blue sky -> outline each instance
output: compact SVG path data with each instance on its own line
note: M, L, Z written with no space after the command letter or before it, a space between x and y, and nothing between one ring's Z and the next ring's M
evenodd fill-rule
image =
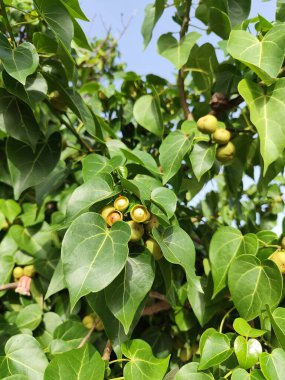
M144 9L147 4L153 2L150 0L79 0L82 7L91 23L83 23L84 30L90 38L95 36L101 38L106 35L106 30L111 27L114 36L118 37L131 18L131 23L118 43L122 54L122 60L127 63L128 69L136 72L142 75L152 73L166 77L169 79L173 78L174 70L172 65L164 58L159 56L156 50L156 41L161 34L171 31L176 33L180 27L172 21L173 8L167 9L155 28L153 39L147 49L143 52L143 42L140 30L144 16ZM269 20L274 20L275 4L275 0L268 1L256 0L252 0L252 9L251 16L255 16L259 13ZM207 40L211 42L219 40L212 34L203 39L203 43ZM204 25L193 19L193 25L203 26ZM194 0L193 3L197 4L199 0Z

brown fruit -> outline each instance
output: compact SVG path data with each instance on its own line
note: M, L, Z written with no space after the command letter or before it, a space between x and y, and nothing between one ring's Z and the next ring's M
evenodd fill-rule
M109 206L106 206L102 209L100 213L101 215L105 220L106 222L107 220L108 215L112 213L114 210L115 212L115 208L111 205L107 205Z
M134 206L133 207L130 212L131 219L136 222L138 223L142 223L145 222L150 219L151 216L149 212L145 206L138 204Z
M227 144L219 147L218 148L216 152L216 156L217 160L223 163L229 162L230 161L234 158L235 152L235 147L233 143L229 142Z
M117 210L114 211L109 214L108 215L106 219L106 221L109 226L111 226L116 222L121 221L123 220L123 216L121 212Z
M119 196L114 202L114 208L119 211L123 211L127 209L129 205L129 199L127 197L123 196Z
M160 260L163 256L163 254L160 247L156 241L154 239L150 238L145 242L146 247L154 257L155 260Z
M130 241L131 241L135 242L140 240L142 237L144 233L144 229L143 225L135 222L136 221L134 221L132 220L127 222L127 225L128 223L131 229L131 234Z
M150 220L149 220L145 226L145 228L146 232L151 233L151 232L154 227L158 227L159 226L159 222L156 216L152 215Z
M22 268L18 266L14 268L13 273L13 277L17 280L21 278L24 274L24 272L23 268Z
M212 115L209 114L198 119L197 124L197 128L203 133L209 134L214 133L218 126L218 121L216 117Z
M227 129L219 128L218 129L217 128L213 134L213 141L221 145L225 145L226 144L230 141L231 138L231 134Z
M268 258L273 261L274 261L276 265L277 265L279 269L282 274L285 274L285 250L277 250Z

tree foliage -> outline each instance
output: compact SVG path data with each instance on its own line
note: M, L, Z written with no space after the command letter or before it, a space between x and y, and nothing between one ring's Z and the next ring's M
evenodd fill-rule
M282 227L285 149L285 81L284 76L285 32L284 1L277 1L275 22L259 16L249 18L251 2L201 0L198 5L189 0L175 0L173 4L158 0L146 6L142 32L144 48L151 40L155 26L164 16L165 8L171 8L176 29L160 36L157 42L157 53L171 62L176 74L172 81L151 73L145 76L128 71L120 59L117 42L109 33L105 39L88 41L80 23L87 20L77 0L0 0L0 53L1 67L0 110L0 324L0 379L22 380L87 379L164 380L258 379L274 380L283 378L285 362L285 316L283 282L285 262L284 222ZM211 32L218 38L217 45L212 45Z

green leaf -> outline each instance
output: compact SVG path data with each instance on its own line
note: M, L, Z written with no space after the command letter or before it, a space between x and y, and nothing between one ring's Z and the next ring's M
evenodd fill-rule
M81 297L92 292L97 292L108 286L122 270L126 262L128 254L128 243L130 236L130 227L124 222L117 222L109 229L101 216L95 213L85 213L74 220L68 229L64 237L62 245L62 261L65 280L69 291L72 309Z
M68 202L67 207L67 213L66 213L68 221L75 218L82 213L87 211L92 205L103 200L110 198L116 194L116 191L114 191L114 184L112 176L108 174L101 174L96 176L77 188L72 194Z
M70 15L63 4L57 0L33 0L36 10L43 18L56 36L59 41L63 44L64 48L68 51L70 50L70 45L73 38L74 33L74 29L72 20Z
M31 109L24 103L14 96L9 93L4 89L0 89L0 113L1 117L0 124L0 130L7 132L7 134L15 139L23 142L33 147L35 146L39 139L40 135L40 129L38 124Z
M151 192L151 201L154 203L164 211L169 219L173 216L176 210L177 200L177 198L175 194L172 190L162 187L158 187Z
M242 318L236 318L233 323L233 327L235 331L239 334L244 336L248 338L248 337L253 338L259 337L263 335L268 331L265 330L257 329L250 326L250 325L247 321Z
M238 368L234 370L231 377L231 380L249 380L251 379L250 374L246 370L239 368Z
M213 297L223 289L226 287L228 270L235 257L244 254L248 254L255 255L258 250L258 240L254 234L248 234L243 237L240 231L232 227L220 227L213 236L210 244L209 255L214 284L214 292Z
M164 11L164 6L165 0L155 0L155 4L147 4L145 8L145 12L144 19L142 26L141 31L144 41L144 48L146 48L151 40L154 27L162 15Z
M270 309L267 304L266 306L267 312L272 326L277 339L280 345L283 350L285 347L285 309L283 308L277 308L271 313Z
M276 11L276 20L284 22L285 20L285 1L283 0L277 0Z
M19 82L10 76L3 70L2 76L5 86L8 91L15 96L19 98L30 106L31 108L35 106L35 104L41 101L46 98L48 87L46 82L41 73L38 72L32 75L27 78L25 86L24 86ZM15 109L12 110L15 112Z
M29 187L34 186L44 181L50 172L51 172L58 162L61 150L61 135L56 132L50 136L47 142L37 144L34 153L29 146L21 142L11 138L8 139L7 144L7 148L8 164L12 182L14 187L14 194L16 199L18 199L22 192Z
M38 327L41 322L42 318L42 311L41 307L37 304L30 304L32 305L28 305L19 311L15 322L19 329L29 329L33 331L34 330Z
M200 361L199 370L204 370L214 366L218 365L227 359L232 354L232 350L230 346L230 340L226 335L219 333L215 331L207 337L202 349L201 353L201 357Z
M241 95L245 100L250 110L250 117L258 132L260 140L260 150L264 163L264 169L263 174L265 174L270 164L278 159L285 147L285 130L283 120L285 117L285 78L281 78L273 85L269 87L266 91L257 84L249 80L242 80L240 83L238 88ZM277 114L279 118L275 118Z
M181 41L177 41L173 36L172 33L167 33L160 36L157 43L158 53L167 59L172 63L173 63L176 68L179 69L186 63L189 57L191 50L195 44L197 40L201 37L201 34L196 32L191 32L184 36Z
M241 23L245 20L247 20L250 12L251 6L251 0L228 0L228 11L229 17L231 21L232 26L234 26Z
M119 166L124 164L124 161L121 156L114 156L113 158L109 159L104 156L97 154L90 154L82 160L82 173L84 180L84 182L86 182L90 179L92 179L99 174L105 173L109 174Z
M262 352L262 347L259 341L255 339L250 339L248 340L241 336L239 336L235 339L234 346L234 351L236 356L238 360L239 365L241 368L248 369L254 366L258 361L259 356Z
M162 359L158 359L153 356L151 348L147 343L142 340L136 339L122 344L121 348L123 353L130 361L125 365L124 370L124 380L162 380L165 374L168 367L169 357Z
M5 36L0 35L0 58L5 69L9 75L24 85L25 85L27 76L31 75L35 72L39 64L39 57L36 50L35 46L29 42L25 42L19 45L13 50Z
M266 260L261 263L259 259L252 255L245 254L236 258L232 263L229 269L228 278L228 282L230 291L234 304L242 318L249 320L253 319L259 315L265 309L265 305L268 304L270 308L277 306L280 300L282 293L282 276L276 264L270 260Z
M47 299L52 295L66 288L66 285L64 279L63 269L62 262L63 261L59 260L55 269L52 277L49 284L47 292L45 296L45 299Z
M226 40L228 39L231 31L231 23L229 17L226 13L219 9L215 7L211 7L210 9L209 16L209 25L210 29L220 37Z
M285 371L285 352L282 348L277 348L271 352L271 354L264 352L260 355L260 364L262 372L267 380L283 380Z
M194 145L193 149L190 154L190 159L193 171L198 181L200 181L201 177L208 171L210 170L213 165L215 161L216 148L215 144L209 144L205 142L199 142Z
M212 374L199 371L198 369L199 365L200 364L196 362L192 362L185 365L179 370L174 379L177 380L190 380L188 379L195 380L214 380L214 378Z
M73 39L76 44L81 48L91 51L92 51L92 49L85 34L80 25L74 18L73 21L74 31L74 35Z
M3 284L9 283L10 278L15 264L14 258L5 254L1 253L0 258L0 283ZM2 292L4 291L0 292L0 297L3 296L4 292Z
M21 206L15 201L11 199L6 199L8 200L0 200L0 209L3 213L8 221L11 223L13 223L14 219L21 213Z
M75 18L80 19L84 21L89 21L89 20L83 12L81 8L78 0L60 0L64 5L70 14L71 15Z
M141 304L146 295L150 290L154 280L155 275L153 259L148 252L144 252L134 257L129 257L124 269L119 275L105 290L106 304L115 316L121 322L124 327L126 335L128 333L140 304Z
M4 360L8 367L9 373L11 375L18 375L20 374L25 375L31 380L43 380L43 374L48 364L48 361L40 347L39 343L32 336L24 334L18 334L20 335L15 335L8 340L5 346L5 355Z
M265 35L261 41L248 32L241 30L233 30L230 35L227 48L228 52L236 59L240 61L246 65L258 75L266 84L270 85L277 76L282 66L284 56L285 46L284 36L285 30L285 25L276 25Z
M148 95L144 95L137 100L134 105L133 112L135 120L143 127L160 138L163 134L163 120L160 108L160 104L159 99L157 96Z
M180 169L182 160L191 147L191 141L188 136L188 135L179 130L175 130L177 131L172 132L165 138L160 146L159 150L160 154L159 158L163 171L163 184L167 183L178 171Z
M53 380L57 379L64 380L103 380L105 371L105 363L98 352L91 355L90 348L87 344L81 348L68 351L58 355L53 358L48 366L45 371L44 376L44 380Z

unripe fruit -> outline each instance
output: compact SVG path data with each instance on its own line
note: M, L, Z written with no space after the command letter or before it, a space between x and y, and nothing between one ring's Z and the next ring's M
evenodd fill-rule
M279 269L282 274L285 274L285 250L277 250L268 258L271 260L275 262Z
M93 326L95 322L95 321L94 317L90 314L88 315L87 315L83 318L82 322L85 327L89 329L91 329Z
M155 260L160 260L163 256L163 254L160 247L156 241L154 239L150 238L145 242L146 247L154 257Z
M146 232L151 233L151 232L154 227L158 227L159 226L159 222L156 216L152 215L150 220L149 221L145 226L145 228Z
M145 206L137 204L131 210L130 215L132 219L133 220L138 223L142 223L145 222L150 219L151 216L149 212Z
M180 349L179 357L181 361L185 362L190 360L192 356L192 353L190 348L187 344L186 348L185 346Z
M35 275L36 271L34 265L27 265L29 266L25 266L23 270L25 276L32 277Z
M131 229L131 234L130 241L135 241L133 242L139 241L142 237L144 233L144 228L142 224L137 223L132 220L130 221L129 222L128 220L127 225L128 223Z
M202 133L206 133L209 134L214 133L218 126L218 121L216 117L212 115L209 114L198 119L197 123L197 127Z
M106 221L109 226L111 226L116 222L121 221L123 220L123 216L121 212L116 210L114 211L109 214L108 215L106 219Z
M129 205L129 199L127 197L123 196L119 196L114 202L114 208L119 211L123 211L127 209Z
M284 236L281 241L281 245L282 249L285 249L285 236Z
M230 141L231 137L231 133L227 130L222 128L218 128L213 134L213 141L221 145L225 145L226 144Z
M23 268L17 266L17 267L14 268L13 273L13 277L17 280L21 278L24 274L24 272Z
M102 320L99 319L99 321L97 318L96 323L95 330L99 331L103 331L104 329L104 325L102 321Z
M235 147L233 143L229 142L227 144L219 147L218 148L216 152L216 156L217 160L223 163L229 162L230 161L234 158L235 152Z
M49 95L49 100L52 106L57 110L61 112L65 112L67 111L67 107L60 94L57 90L52 92Z

